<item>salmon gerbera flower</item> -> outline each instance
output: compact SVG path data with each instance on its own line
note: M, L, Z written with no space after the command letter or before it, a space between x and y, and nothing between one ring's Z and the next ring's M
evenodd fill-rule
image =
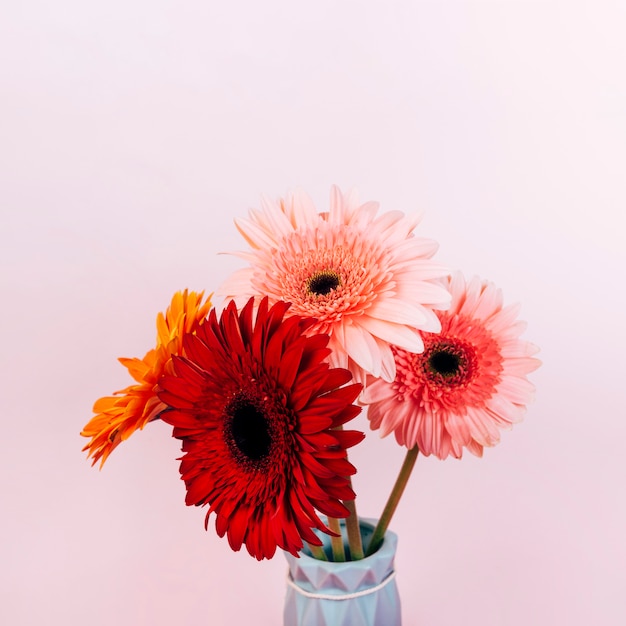
M253 250L236 254L249 262L250 266L237 271L219 289L220 294L234 298L240 306L251 296L268 296L271 302L282 300L291 303L290 314L316 319L311 331L330 334L331 364L351 370L356 380L364 380L366 372L389 381L395 378L395 364L390 345L394 344L410 352L421 352L423 348L421 331L438 332L441 326L433 309L447 307L451 296L437 280L447 274L446 268L430 260L438 247L433 241L413 236L419 219L394 210L377 217L378 203L359 204L355 192L345 195L336 187L332 187L329 212L318 213L311 200L304 193L297 193L275 203L264 200L262 210L250 210L248 219L236 220L237 228Z
M321 541L312 528L331 533L315 511L334 517L347 517L348 511L339 500L355 498L348 477L357 471L348 461L346 449L362 440L364 433L340 429L342 425L357 415L361 409L353 404L362 387L358 384L345 385L353 378L348 370L330 367L325 360L329 353L328 335L307 333L313 321L296 316L285 317L289 305L280 301L269 307L267 298L261 300L255 317L252 297L239 313L232 300L218 318L214 309L195 335L185 335L183 345L186 357L173 357L174 374L162 377L159 398L170 407L160 418L174 427L173 436L182 440L181 476L186 486L186 504L200 506L209 505L205 526L212 512L216 512L216 531L221 538L226 534L231 548L237 552L244 543L249 553L259 560L272 557L277 547L296 555L305 541L321 546Z
M398 443L410 449L417 445L420 452L427 456L432 454L443 459L451 455L460 459L464 447L477 456L482 456L484 446L494 446L500 440L499 429L510 427L522 418L526 405L533 397L534 387L525 376L540 366L540 361L532 356L538 350L532 344L518 338L526 324L515 320L520 307L516 305L503 308L501 291L491 283L475 277L466 283L461 273L456 273L448 282L452 297L451 309L438 313L442 328L440 334L425 334L425 351L420 354L412 354L401 348L393 347L397 373L394 383L374 380L363 393L362 400L368 407L368 416L372 429L380 429L382 437L394 431Z
M81 436L91 437L91 441L83 448L93 460L93 465L101 458L101 467L113 449L138 429L142 429L149 422L157 418L166 407L158 398L155 390L159 379L168 370L172 354L181 354L183 334L195 332L200 324L206 317L211 306L210 297L203 302L204 294L185 291L175 293L165 315L159 313L157 317L157 345L142 358L120 358L119 361L126 367L136 383L117 392L112 396L100 398L94 405L93 409L96 414L83 429Z

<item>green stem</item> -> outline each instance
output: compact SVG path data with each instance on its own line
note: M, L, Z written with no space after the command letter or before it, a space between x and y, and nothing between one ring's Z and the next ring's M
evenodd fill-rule
M406 486L416 461L419 451L418 447L416 446L408 450L396 481L380 518L372 536L366 555L369 556L377 551L383 543L384 536Z
M355 500L350 500L343 503L350 512L349 516L346 519L346 524L350 554L351 561L359 560L364 558L364 554L358 516L356 510Z
M307 542L307 545L314 559L324 561L328 560L326 555L322 547L323 546L317 546Z
M364 558L364 554L360 529L359 519L357 514L355 500L343 501L343 503L349 511L349 515L346 519L346 526L348 539L348 543L350 551L350 561L359 560ZM352 481L350 476L347 476L348 485L352 490ZM343 425L336 426L336 430L343 430ZM348 457L346 450L346 461Z
M339 535L337 537L331 536L331 545L334 562L345 562L345 554L342 534L339 519L330 517L328 519L328 528Z

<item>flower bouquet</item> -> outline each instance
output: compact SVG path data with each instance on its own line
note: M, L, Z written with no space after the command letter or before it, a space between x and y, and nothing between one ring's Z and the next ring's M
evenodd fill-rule
M186 505L208 506L205 527L215 512L215 530L236 552L243 546L258 560L274 557L277 547L286 553L290 566L285 614L285 624L400 624L400 612L393 567L396 537L388 528L418 455L461 458L464 449L478 456L499 441L499 433L521 419L534 388L525 376L539 366L533 345L519 338L525 324L517 320L518 306L504 307L501 292L491 283L454 272L432 260L437 244L414 234L420 219L393 210L379 215L377 202L359 203L354 192L345 195L333 187L328 212L319 212L303 192L264 205L234 222L250 249L235 253L247 263L220 287L221 307L216 310L203 292L176 292L166 312L157 316L157 345L142 358L120 359L136 383L94 403L95 415L83 429L88 455L102 464L117 445L157 418L173 427L172 435L182 442L181 476L186 486ZM370 427L384 436L393 433L399 445L407 449L405 460L380 518L369 522L358 516L351 477L358 470L348 461L348 449L360 443L366 434L345 427L366 407Z

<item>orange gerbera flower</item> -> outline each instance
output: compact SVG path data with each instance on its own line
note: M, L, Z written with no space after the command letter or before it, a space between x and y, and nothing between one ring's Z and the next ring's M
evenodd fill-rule
M119 358L137 383L96 401L93 408L95 415L81 432L82 436L91 437L91 441L83 448L93 460L93 465L101 458L101 467L115 447L138 429L142 429L149 422L155 420L166 407L158 398L155 392L156 385L163 374L170 371L172 355L182 355L182 337L188 333L194 333L207 316L211 306L210 296L203 302L204 292L197 293L185 291L175 293L165 315L159 313L157 317L157 345L142 358Z

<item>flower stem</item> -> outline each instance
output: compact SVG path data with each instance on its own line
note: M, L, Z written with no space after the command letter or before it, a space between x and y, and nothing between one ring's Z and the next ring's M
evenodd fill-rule
M408 450L396 481L370 541L366 556L369 556L377 551L383 543L384 536L406 486L416 461L420 449L416 446Z
M363 559L364 555L359 520L356 510L355 500L342 501L345 506L349 511L349 515L346 519L346 525L350 555L352 561ZM346 479L351 490L352 488L352 481L350 476L347 476ZM343 430L343 425L336 426L336 430ZM346 461L348 457L346 450Z
M333 562L345 562L345 554L343 540L341 533L340 521L336 518L328 517L328 527L334 532L338 534L338 537L331 536L331 543L333 558Z
M317 546L307 542L307 545L314 559L324 561L328 561L326 554L321 546Z
M350 554L351 561L359 560L364 558L364 554L358 516L356 510L355 500L351 500L349 501L344 501L344 504L350 513L346 520L346 524Z

